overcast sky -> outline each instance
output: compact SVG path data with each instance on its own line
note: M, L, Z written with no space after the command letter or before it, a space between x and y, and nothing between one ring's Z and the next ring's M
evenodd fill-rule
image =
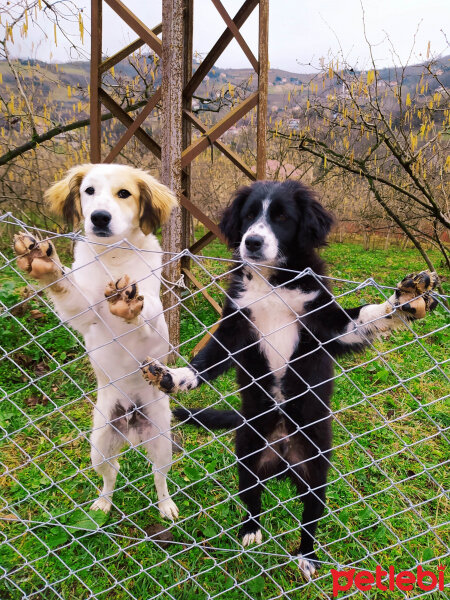
M450 23L450 0L362 0L340 0L270 0L269 48L270 66L305 73L309 63L317 66L321 57L327 58L341 52L352 66L367 67L369 63L369 51L364 36L362 3L365 11L366 32L379 66L388 66L398 61L392 54L388 36L401 61L405 62L410 54L416 36L411 63L420 61L426 56L428 41L433 54L449 54L450 50L444 34L450 37L450 32L445 30L446 24ZM23 40L16 34L12 53L16 56L27 57L31 56L48 61L66 62L71 59L67 44L59 37L56 49L53 40L53 26L43 26L48 35L47 42L41 30L32 29L27 39ZM194 50L202 55L206 54L224 28L223 22L210 0L194 0L195 15L194 24ZM104 3L104 24L103 53L110 55L137 37ZM150 27L161 21L161 0L124 0L125 4L131 9ZM217 63L221 67L237 68L250 66L248 60L234 40ZM241 30L253 51L257 54L257 8ZM244 0L222 0L230 15L234 15ZM90 27L90 2L82 0L76 4L84 9L86 29ZM89 53L89 36L85 36L85 59ZM72 28L74 33L79 29L75 23Z

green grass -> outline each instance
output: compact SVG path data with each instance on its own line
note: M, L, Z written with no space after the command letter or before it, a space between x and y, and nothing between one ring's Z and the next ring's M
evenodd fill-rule
M0 384L6 395L1 402L0 471L0 573L9 573L0 583L0 598L13 600L34 594L34 599L138 598L191 599L219 595L225 599L285 597L311 599L331 597L330 556L341 565L359 561L358 568L374 570L376 564L394 565L397 571L413 565L411 556L437 567L435 558L445 553L449 537L444 525L449 511L440 490L448 487L448 468L440 465L450 454L444 438L437 433L450 425L449 405L436 400L448 393L444 331L439 331L448 321L448 313L442 308L413 328L422 341L420 346L409 331L402 331L376 344L384 359L373 350L341 360L336 372L333 468L329 476L328 509L318 528L319 558L325 562L315 583L306 584L285 552L293 550L301 537L297 522L302 508L289 481L271 481L263 498L265 543L240 555L236 532L243 512L237 497L237 473L232 434L224 433L214 438L189 426L177 426L174 432L185 451L175 455L169 485L182 517L171 529L174 544L163 546L150 540L142 541L162 521L156 512L153 479L144 455L136 450L124 452L112 511L108 519L88 511L101 480L90 468L88 440L96 382L77 336L66 331L38 295L29 302L24 314L0 316L1 344L10 357L0 362ZM384 285L394 285L406 273L424 268L415 251L397 249L366 251L354 244L334 244L323 251L333 277L361 281L369 277ZM187 294L181 322L182 352L186 358L217 316L200 293ZM233 371L215 381L215 391L206 386L173 400L191 406L229 403L240 406ZM8 266L0 270L0 299L7 307L17 304L25 284ZM346 306L383 298L374 287L354 293L351 285L340 281L333 286ZM192 269L204 283L210 282L199 264L217 277L225 271L228 264L205 258ZM221 277L207 289L220 302L223 297ZM218 242L205 250L209 256L228 257ZM386 598L382 593L374 590L363 597ZM31 309L43 313L36 319L31 318ZM401 593L390 592L389 598L405 597ZM24 521L14 521L14 512ZM189 572L194 578L184 582Z

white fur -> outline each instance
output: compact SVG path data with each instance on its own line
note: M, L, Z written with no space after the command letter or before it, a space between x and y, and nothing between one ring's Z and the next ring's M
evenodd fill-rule
M398 314L394 313L395 294L389 300L381 304L370 304L361 308L358 318L354 322L350 322L346 328L346 333L339 338L339 341L344 344L349 344L360 343L364 341L369 337L372 338L375 336L390 332L394 329L402 326L402 322Z
M250 311L251 319L255 326L256 333L260 340L260 349L265 355L269 363L269 368L279 381L284 374L288 363L299 341L300 333L300 328L297 317L305 312L305 304L311 301L317 296L318 292L302 293L300 289L272 288L263 275L254 268L247 268L247 272L251 275L250 281L245 274L243 280L246 290L234 301L239 308L245 308ZM275 400L278 402L283 400L275 393Z
M172 377L174 385L174 390L179 391L187 391L197 387L199 382L196 374L191 368L187 367L182 367L173 369L167 368L167 370Z
M260 218L248 228L242 238L239 248L240 254L243 260L252 260L248 253L248 252L245 242L248 237L254 235L259 235L265 239L261 250L261 258L257 261L267 264L274 264L278 256L279 248L277 239L272 229L267 222L267 212L270 204L270 200L263 200L263 210Z
M300 569L307 580L309 581L315 573L316 572L316 568L313 562L305 558L300 554L299 554L297 558L298 558L298 564Z
M124 238L129 238L130 232L137 232L138 217L133 196L125 199L119 199L113 192L112 186L121 188L119 181L123 180L122 187L126 189L130 188L129 169L128 165L100 164L90 170L85 176L80 187L80 196L85 232L90 239L105 243L105 238L94 235L94 226L91 220L91 214L98 210L107 210L111 215L111 220L109 226L112 235L107 238L107 243L111 244ZM85 192L90 187L94 188L94 194L90 195ZM129 192L136 192L133 188ZM118 189L113 189L117 193Z
M156 388L147 384L141 374L140 365L149 353L163 360L169 349L167 326L163 316L160 298L161 248L154 234L145 235L139 228L138 208L136 202L116 201L110 187L111 173L115 175L115 183L125 167L117 165L95 165L81 183L81 202L87 238L94 243L78 241L75 248L75 259L71 269L65 269L65 277L61 286L47 289L61 319L82 334L89 357L97 379L98 392L93 417L93 429L91 437L91 458L95 470L104 477L101 497L91 506L93 510L109 511L119 465L117 459L123 444L141 445L145 448L152 463L161 514L172 519L177 517L178 511L168 492L166 479L172 460L172 445L170 433L171 414L168 397ZM138 291L144 298L143 311L132 323L111 314L105 297L105 287L110 280L116 281L125 274L138 283ZM92 211L105 207L112 215L111 225L112 237L100 238L93 234L89 217ZM142 418L139 428L127 427L128 415L111 422L111 415L118 404L126 412L138 409ZM83 192L90 184L96 188L95 196L88 196ZM128 238L118 247L104 246L123 238Z
M259 529L254 533L249 533L245 535L244 536L242 540L242 546L244 547L248 546L253 543L257 544L261 544L262 542L262 534L260 529Z

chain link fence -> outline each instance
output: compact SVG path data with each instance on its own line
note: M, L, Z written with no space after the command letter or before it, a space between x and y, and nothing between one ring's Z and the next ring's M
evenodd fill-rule
M257 598L330 598L336 595L336 581L330 570L376 573L377 565L415 572L419 565L434 572L448 559L449 372L446 336L449 319L448 298L437 294L438 306L431 316L378 341L362 353L335 360L333 415L333 452L328 480L326 511L318 524L316 547L321 568L310 581L304 579L292 552L300 540L302 501L293 485L285 479L265 481L261 516L262 544L243 547L238 532L244 509L238 495L237 465L232 432L211 432L173 421L170 430L173 452L167 485L180 514L174 523L160 518L149 460L142 443L124 446L115 458L121 461L110 514L89 510L102 482L90 463L90 440L97 385L82 338L58 316L45 294L17 266L12 252L0 253L1 350L0 457L0 598L120 599ZM162 294L176 294L181 312L181 345L174 350L177 366L185 366L198 344L220 318L204 296L223 302L228 277L240 265L233 260L195 256L186 251L179 255L163 257L166 263L188 257L201 290L161 279ZM239 391L233 370L210 383L171 398L171 406L240 408ZM370 278L362 282L329 277L335 298L343 307L387 300L393 290ZM70 264L70 247L80 234L60 235L33 228L6 213L0 220L5 237L23 230L53 239L64 264ZM449 597L449 575L443 590L390 588L389 598ZM340 598L379 598L380 589L358 589L355 584L340 592ZM306 273L292 273L293 279Z

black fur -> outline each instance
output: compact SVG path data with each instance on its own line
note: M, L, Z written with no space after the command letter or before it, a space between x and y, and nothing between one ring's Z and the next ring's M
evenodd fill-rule
M199 382L212 380L235 365L242 398L241 417L237 412L208 409L175 409L175 416L192 424L209 428L236 428L236 453L238 460L240 497L249 510L241 530L241 536L258 531L263 485L268 478L287 475L292 479L304 504L301 542L296 552L315 561L313 545L317 523L325 509L325 492L332 445L329 402L332 394L333 356L361 349L365 343L343 344L334 339L342 333L351 320L357 318L362 307L344 310L335 303L325 280L308 275L293 280L293 274L283 270L271 270L270 284L302 293L316 291L318 296L307 305L307 314L298 316L298 339L288 367L278 384L271 370L267 357L260 349L258 337L252 323L251 308L237 310L233 300L239 297L252 282L247 269L243 267L233 273L221 323L209 342L192 361L191 366L200 375ZM279 266L297 271L310 267L319 276L325 273L324 264L315 249L323 245L334 220L308 188L298 182L288 181L283 183L259 182L239 190L230 206L224 213L220 226L231 248L237 250L251 218L261 214L263 202L269 200L266 220L277 239L279 250ZM283 398L281 403L274 402L273 387L277 387Z
M217 428L230 429L239 426L243 421L242 416L237 412L230 410L220 410L205 408L207 409L193 409L189 410L183 407L178 407L173 410L173 415L179 420L185 421L186 424L199 425L208 428Z

